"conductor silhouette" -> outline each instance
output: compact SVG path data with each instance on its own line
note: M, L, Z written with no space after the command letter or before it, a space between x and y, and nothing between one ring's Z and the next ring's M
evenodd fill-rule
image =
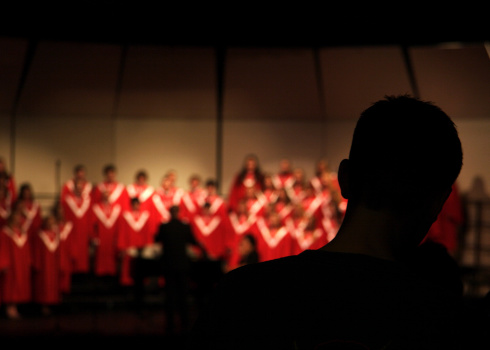
M193 235L190 225L184 222L179 219L179 206L171 206L170 211L171 217L169 221L160 225L157 233L154 239L156 243L162 246L161 267L165 283L164 289L167 330L169 334L173 334L177 332L188 332L189 328L189 281L192 261L189 252L191 246L199 246ZM180 329L177 328L177 321L180 320Z

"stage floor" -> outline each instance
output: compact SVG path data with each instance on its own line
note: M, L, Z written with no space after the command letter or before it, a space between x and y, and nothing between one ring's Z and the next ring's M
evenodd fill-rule
M136 301L132 290L128 289L102 293L87 292L82 285L70 295L65 297L61 304L53 308L51 315L44 315L39 305L31 304L19 305L19 311L23 317L19 321L6 318L4 305L0 305L0 344L4 345L9 344L24 344L28 345L45 344L50 348L64 348L74 345L81 346L96 346L102 342L108 342L112 345L126 345L137 344L166 345L166 349L183 349L188 334L177 326L174 332L170 333L167 329L167 321L164 309L164 289L153 286L148 287L142 300ZM191 316L191 321L195 320L198 312L191 296L189 300Z

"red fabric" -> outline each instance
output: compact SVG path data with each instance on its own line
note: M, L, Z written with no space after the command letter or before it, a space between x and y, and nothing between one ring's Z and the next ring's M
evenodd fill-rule
M464 224L464 213L458 188L456 184L454 184L450 195L444 205L437 219L431 227L424 241L426 240L430 240L445 246L450 253L455 253L458 246L458 235L460 227Z
M213 215L217 215L224 219L227 217L227 206L224 200L218 195L206 195L205 198L205 202L210 204L210 214Z
M153 243L153 239L154 233L150 231L150 212L146 210L142 210L138 212L127 210L122 212L121 218L119 221L119 231L117 243L117 246L120 251L131 247L142 248L147 245Z
M211 259L220 259L224 258L226 250L226 224L222 217L218 215L199 215L194 215L191 222L192 231L196 239L204 248Z
M155 192L153 186L148 185L131 184L127 186L127 192L129 199L134 198L138 198L140 204L141 210L151 210L152 202L152 197ZM130 208L127 205L126 208Z
M282 188L291 188L293 185L295 180L293 174L294 173L288 172L284 173L280 173L276 174L272 177L272 179L274 185L277 189Z
M306 215L310 216L314 216L317 221L320 221L323 217L321 209L323 201L323 197L316 195L310 195L312 196L307 196L302 199L301 204L302 205Z
M340 226L340 225L335 218L331 217L324 217L321 222L321 226L323 230L324 230L326 234L326 238L327 242L328 242L332 241L335 237L337 233Z
M201 213L201 209L205 203L205 198L206 194L204 190L200 188L190 191L185 192L182 198L179 217L182 220L190 223L193 219L194 216Z
M64 197L69 194L70 195L74 195L75 193L75 188L74 181L75 180L71 179L64 183L64 184L61 191L60 198L63 200ZM87 182L84 182L82 192L84 196L86 196L91 197L92 195L93 187L91 183Z
M274 205L274 209L276 213L278 213L282 223L284 224L288 218L290 218L293 213L293 207L291 204L282 202L276 202Z
M260 261L266 261L288 256L292 254L292 236L285 226L283 226L276 228L269 227L265 220L262 217L257 220L258 235L257 233L257 250Z
M24 200L22 204L23 204L23 213L26 219L22 228L31 235L34 235L38 233L40 229L42 224L41 207L39 202L30 200Z
M294 255L298 254L305 250L310 249L317 249L323 246L328 243L327 235L325 231L322 226L316 225L313 227L308 227L308 219L306 218L300 219L296 221L291 218L286 221L286 226L291 233L293 238L292 241L292 249L291 254Z
M12 229L5 225L0 234L0 291L1 295L0 300L5 303L25 303L30 302L32 298L31 289L31 271L32 263L30 242L29 235L19 229Z
M73 266L71 248L72 250L71 238L71 234L73 230L73 223L70 221L58 221L58 227L60 238L60 291L65 294L69 294L71 291L71 277Z
M11 199L11 195L7 191L6 197L0 199L0 228L7 224L7 220L11 212L12 205L13 203Z
M96 203L100 202L102 199L102 194L107 191L108 195L108 199L109 203L114 205L119 204L124 211L130 207L130 201L127 189L122 183L118 182L109 182L105 181L100 183L94 188L93 195L93 202Z
M89 244L92 237L93 230L91 224L93 223L91 207L91 197L88 195L77 196L72 193L68 192L62 198L62 203L65 217L67 221L71 221L73 225L72 231L68 241L70 245L69 250L70 251L73 265L72 273L88 273L90 268L89 259Z
M275 189L271 188L266 188L268 189L264 189L262 193L268 204L269 203L273 203L277 200L278 196L277 192Z
M121 254L121 260L120 283L123 285L133 285L134 281L131 272L131 263L132 257L128 253L128 249L132 248L137 249L142 248L154 242L154 234L151 230L151 225L150 212L147 210L137 212L127 210L123 212L119 222L119 232L117 242L117 247Z
M159 187L155 192L152 198L151 214L152 218L152 231L156 233L159 229L159 226L163 223L167 223L170 219L170 208L173 206L177 206L181 207L182 203L182 198L185 192L181 189L176 187L172 187L168 189L164 189L163 187Z
M17 193L16 182L13 176L11 175L10 174L6 184L8 194L9 192L10 204L14 203L17 199L18 194Z
M113 204L105 203L97 203L92 206L93 216L93 226L94 231L93 236L97 242L96 246L94 264L94 274L98 276L108 275L109 276L115 276L117 273L118 254L117 245L117 237L120 219L122 211L121 205L117 203Z
M42 230L33 236L32 246L33 254L33 265L34 269L33 276L33 301L42 304L59 304L61 300L61 282L60 277L61 269L60 242L59 233L54 230Z
M254 187L256 191L262 191L262 184L261 179L256 178L255 173L249 173L244 176L243 180L238 174L233 181L232 186L229 192L228 196L228 200L229 206L231 210L236 210L238 205L239 201L245 198L246 190L247 187Z
M247 209L251 216L261 217L265 215L266 206L267 202L265 198L266 197L260 196L258 198L254 198L246 199L245 201Z
M244 214L241 215L234 212L230 212L228 219L226 222L227 227L227 231L226 244L228 253L227 258L227 264L230 269L236 268L239 264L240 256L238 250L238 246L241 240L244 235L250 233L256 239L257 235L256 218L248 216Z
M305 196L305 191L303 186L299 183L295 183L292 188L288 189L287 193L289 197L293 203L301 203Z

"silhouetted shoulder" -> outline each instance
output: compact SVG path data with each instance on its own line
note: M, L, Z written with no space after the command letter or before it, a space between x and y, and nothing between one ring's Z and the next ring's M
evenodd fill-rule
M418 349L425 348L422 344L427 344L427 348L452 339L457 333L450 332L455 324L455 299L442 288L432 288L404 266L393 262L364 255L337 253L321 251L307 251L298 255L241 267L228 273L219 284L210 309L197 323L193 339L201 347L207 345L214 349L272 349L312 349L319 344L335 339L363 344L372 348L401 343L416 344Z

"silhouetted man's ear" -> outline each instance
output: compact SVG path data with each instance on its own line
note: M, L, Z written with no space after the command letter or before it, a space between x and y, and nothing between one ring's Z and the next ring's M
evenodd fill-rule
M350 192L349 189L349 168L350 164L348 159L343 159L340 164L339 167L338 175L338 179L341 190L342 197L346 199L349 199Z

